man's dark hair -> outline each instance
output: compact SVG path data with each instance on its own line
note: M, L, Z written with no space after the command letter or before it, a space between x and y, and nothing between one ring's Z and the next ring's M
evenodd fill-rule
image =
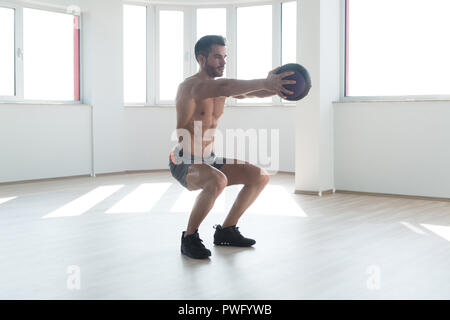
M195 45L195 56L197 61L198 61L198 57L200 54L206 57L206 59L211 51L212 44L213 45L218 45L225 46L226 44L226 40L223 36L217 35L206 35L199 39Z

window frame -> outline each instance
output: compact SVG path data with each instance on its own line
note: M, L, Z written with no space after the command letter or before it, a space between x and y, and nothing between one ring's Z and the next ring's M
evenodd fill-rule
M68 13L66 7L55 5L28 3L25 4L7 1L0 1L0 7L15 9L14 38L14 58L15 64L14 68L15 72L14 79L14 96L0 96L0 103L49 104L83 104L83 92L82 55L81 56L82 48L82 31L81 33L82 16L81 12L74 12ZM79 29L78 42L78 92L79 100L40 100L24 99L24 75L23 58L18 57L19 52L23 52L23 8L35 9L78 16L78 25Z
M393 101L397 102L420 101L450 101L450 94L446 95L407 95L385 96L347 96L347 89L349 82L348 70L350 62L349 53L349 18L348 20L349 12L349 0L341 0L340 4L341 10L340 14L342 23L340 33L342 35L341 40L341 59L340 94L340 102L356 102L375 101L386 102Z
M247 3L234 6L235 28L236 36L233 43L237 43L237 9L247 7L257 6L272 5L272 46L271 44L272 52L272 65L271 70L280 65L281 63L281 5L282 1L272 1L268 2L266 1L264 2ZM271 106L282 103L281 98L275 95L276 96L272 96L272 102L260 103L251 102L251 99L245 102L238 101L237 99L233 99L234 105L241 106L249 106L253 105L262 106ZM237 68L237 46L235 46L234 56L235 56L235 65ZM235 67L235 72L232 76L236 79L237 74L237 70ZM278 15L279 19L276 19ZM266 71L269 72L270 70Z
M160 44L160 11L176 11L183 12L183 79L185 79L189 73L190 66L188 61L189 57L187 49L187 40L189 32L191 26L189 22L188 15L189 7L183 6L164 5L160 5L155 7L155 22L156 26L155 31L156 34L154 50L156 62L154 72L156 79L154 83L154 87L155 93L154 97L156 105L163 106L174 105L175 101L173 100L161 100L160 97L160 50L159 52Z
M237 37L237 7L244 7L266 5L272 5L272 69L281 64L281 44L282 40L281 29L282 20L281 13L281 4L285 2L292 2L297 0L269 0L244 3L229 1L229 3L198 3L191 5L161 4L161 2L147 2L128 0L124 0L121 5L133 5L146 6L147 12L147 101L144 103L123 102L124 107L160 107L175 106L175 100L160 100L159 95L159 35L160 31L159 20L159 11L164 10L184 11L184 29L183 33L184 37L184 49L183 77L185 78L195 73L197 66L193 44L195 44L197 35L197 27L196 22L197 14L197 9L206 8L222 8L226 9L226 32L228 56L227 61L227 77L232 78L236 78L237 72L236 66L237 58L237 49L235 44ZM233 98L227 98L225 106L235 106L239 107L258 106L296 106L295 102L281 100L279 96L273 96L271 103L240 102Z
M12 3L0 1L0 7L14 10L14 96L0 96L0 102L13 102L18 101L17 97L20 93L23 98L23 71L23 60L17 58L19 48L23 47L23 38L21 33L17 31L18 26L22 25L22 15L23 11L18 9L18 5Z
M148 101L149 103L154 104L152 97L154 97L154 93L149 86L150 83L155 83L153 78L155 73L153 69L156 64L155 61L155 55L154 51L155 45L154 46L155 40L154 30L150 27L150 21L153 21L155 13L152 11L152 7L140 2L127 1L123 1L122 6L122 54L125 51L124 46L124 30L123 11L123 7L126 5L138 6L146 8L146 87L146 103L138 102L127 102L123 101L124 106L143 106L148 105ZM124 59L122 62L122 70L124 70ZM123 76L122 80L123 86L125 82L125 79ZM124 75L124 72L121 73Z

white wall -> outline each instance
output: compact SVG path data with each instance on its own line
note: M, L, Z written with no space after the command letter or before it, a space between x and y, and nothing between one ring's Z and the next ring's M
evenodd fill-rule
M246 107L226 108L222 117L222 121L217 128L224 132L226 128L235 129L268 129L268 145L272 144L270 137L270 130L279 130L279 171L291 172L295 172L295 116L296 108L293 106L285 106L281 107ZM262 167L269 168L260 163L256 163Z
M297 50L297 62L304 66L308 70L311 77L312 87L308 95L297 103L296 118L296 147L295 186L296 190L309 191L318 191L321 189L320 184L320 155L319 151L320 139L320 48L320 1L306 0L299 0L297 8L298 37Z
M171 141L171 134L176 125L176 112L174 107L148 108L133 108L127 107L123 114L125 118L124 121L126 125L126 136L127 146L125 154L127 163L125 170L143 170L168 169L168 159L171 148L175 143Z
M170 150L176 142L170 139L176 125L176 114L174 106L167 108L126 108L125 115L128 161L127 170L166 169L168 165L168 156ZM226 107L219 123L218 129L225 135L226 129L269 129L269 140L271 129L279 130L280 143L279 170L293 172L295 164L295 150L294 146L295 138L295 107Z
M298 62L306 67L311 75L312 85L309 95L297 103L296 122L296 167L295 187L297 191L320 192L333 189L334 185L333 158L333 114L332 101L339 99L340 77L340 0L299 0L298 13L299 29Z
M332 102L339 99L340 81L340 43L341 39L340 34L340 0L321 0L320 5L320 27L321 31L320 42L320 90L321 94L320 109L321 124L320 129L321 142L320 147L320 166L321 170L320 175L320 179L321 191L333 189L334 185L334 166L333 109Z
M376 102L354 103L338 103L334 104L335 140L335 185L337 190L343 190L382 193L450 198L450 101L446 102Z
M123 86L122 67L123 63L122 36L122 0L79 0L82 14L81 37L82 35L83 89L84 102L93 106L94 142L94 154L95 174L122 171L126 165L126 158L123 99Z
M0 182L4 182L89 174L91 170L91 107L87 105L50 105L0 104Z

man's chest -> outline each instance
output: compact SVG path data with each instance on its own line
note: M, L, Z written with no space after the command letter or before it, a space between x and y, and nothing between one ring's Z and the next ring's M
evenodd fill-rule
M197 104L196 112L196 116L195 118L199 119L204 118L204 119L208 118L212 118L217 119L222 115L224 108L225 101L226 97L214 97L216 98L212 98L206 99Z

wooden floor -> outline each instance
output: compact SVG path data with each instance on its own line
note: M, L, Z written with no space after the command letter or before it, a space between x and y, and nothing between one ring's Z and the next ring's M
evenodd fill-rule
M215 247L212 243L215 224L222 222L241 186L228 187L200 228L200 235L213 254L208 261L191 260L180 254L180 238L196 193L186 191L165 172L157 172L67 179L0 186L0 299L450 299L450 202L343 194L336 194L322 197L294 194L294 176L289 174L272 175L271 181L261 196L241 219L239 226L243 234L257 240L256 246L247 249Z

